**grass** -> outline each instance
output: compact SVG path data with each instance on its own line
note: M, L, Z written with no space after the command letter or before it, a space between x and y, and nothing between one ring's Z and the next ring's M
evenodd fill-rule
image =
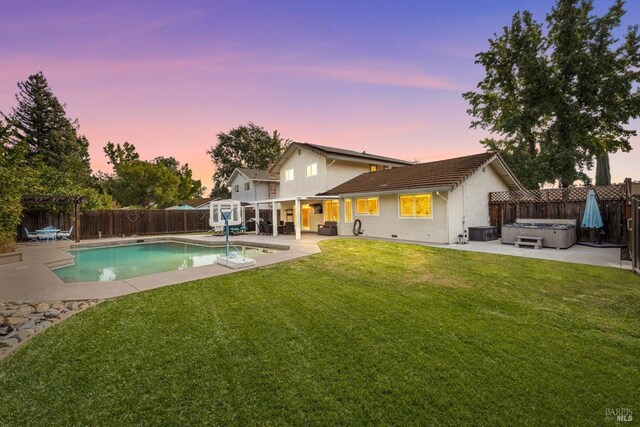
M571 264L353 239L321 242L323 253L288 263L141 293L107 302L79 314L39 336L0 365L0 404L0 424L7 425L235 425L258 424L331 425L335 424L544 425L548 424L603 425L606 408L628 408L640 412L640 279L625 271Z

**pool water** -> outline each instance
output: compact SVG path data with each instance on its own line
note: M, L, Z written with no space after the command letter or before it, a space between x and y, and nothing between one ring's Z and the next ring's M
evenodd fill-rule
M98 248L71 250L70 254L74 256L74 265L59 268L52 270L64 283L122 280L163 272L173 271L214 264L219 255L224 255L225 248L175 242L155 242L129 245L122 245ZM247 247L239 247L239 252L246 256L251 257L272 251L266 249Z

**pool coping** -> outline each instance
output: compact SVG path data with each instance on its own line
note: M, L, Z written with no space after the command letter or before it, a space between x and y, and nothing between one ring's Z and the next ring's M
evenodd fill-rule
M67 251L74 248L110 246L120 244L135 244L139 239L147 242L162 241L174 241L212 246L224 246L224 238L207 235L164 235L162 236L137 236L125 238L95 240L78 244L71 242L54 244L26 245L22 247L24 258L22 262L0 266L0 300L59 300L64 301L111 298L165 286L261 267L295 259L320 252L317 242L324 239L320 238L308 239L301 241L276 239L272 236L261 236L253 235L235 236L229 241L236 245L260 247L279 250L278 252L263 254L256 258L256 265L242 270L233 270L220 265L201 266L183 270L158 273L130 279L108 282L89 282L63 283L49 268L68 264L72 257Z

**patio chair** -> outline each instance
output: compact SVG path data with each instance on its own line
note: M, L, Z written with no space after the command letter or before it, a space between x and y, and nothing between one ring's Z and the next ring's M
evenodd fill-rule
M70 240L69 238L73 231L74 227L73 225L68 231L61 231L57 233L57 236L59 240Z
M259 226L259 233L262 234L272 234L272 232L269 225L264 221L260 221Z
M295 232L295 227L293 222L285 222L284 227L284 234L294 234Z
M55 241L55 237L56 237L55 233L37 233L37 238L39 242L42 242L51 241L51 243L54 243Z
M30 232L25 226L24 229L25 230L27 239L29 239L29 242L37 242L38 240L38 234L33 232Z
M319 224L318 226L318 230L317 235L336 236L338 233L337 226L337 222L335 221L327 221L323 224Z

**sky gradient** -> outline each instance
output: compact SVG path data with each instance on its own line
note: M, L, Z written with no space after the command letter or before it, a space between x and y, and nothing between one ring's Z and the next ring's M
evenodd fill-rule
M88 137L93 170L111 171L102 150L107 141L133 143L144 160L170 155L191 166L197 179L210 189L213 166L206 150L217 142L216 134L251 121L292 140L351 149L422 162L482 152L483 147L477 142L488 134L469 128L470 118L461 93L474 88L484 75L482 67L474 64L474 54L487 49L487 39L509 23L515 10L529 9L540 22L554 2L547 0L391 1L387 2L359 1L237 1L0 1L0 111L8 113L15 104L16 83L42 70L56 95L66 106L69 117L80 119L80 132ZM640 137L632 140L634 151L611 156L612 180L618 183L628 176L640 178ZM640 2L629 2L623 26L640 23ZM596 0L596 12L601 13L611 2ZM628 127L638 129L640 121L635 119Z

